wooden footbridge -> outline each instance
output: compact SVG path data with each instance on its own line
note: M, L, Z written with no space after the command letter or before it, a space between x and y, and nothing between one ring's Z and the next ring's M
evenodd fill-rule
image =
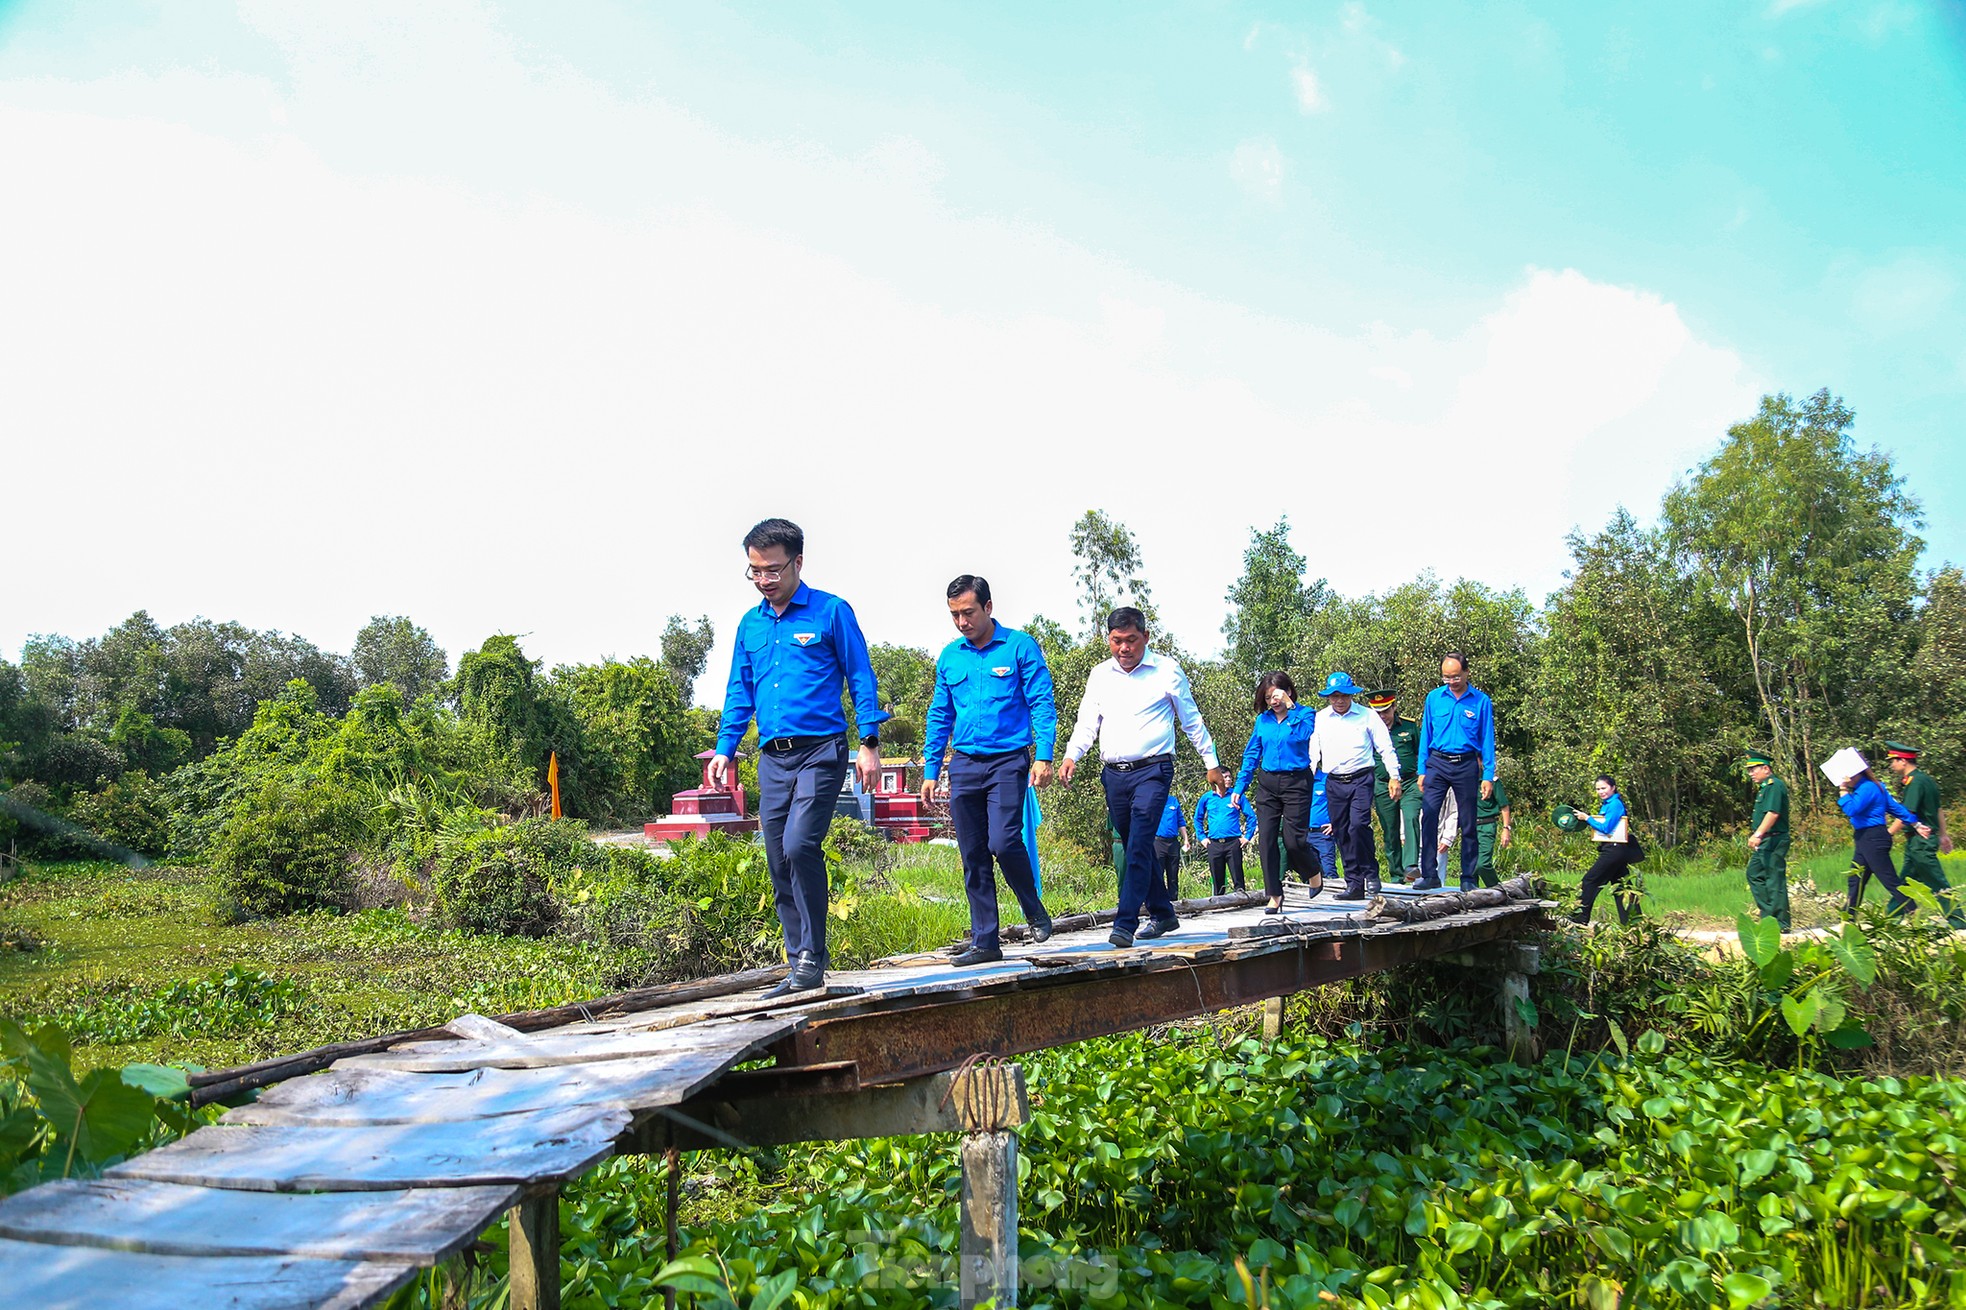
M1521 946L1553 906L1527 878L1471 894L1389 893L1362 911L1293 891L1284 916L1266 916L1247 895L1184 903L1181 931L1141 949L1109 949L1103 915L1061 920L1050 942L1024 945L1010 929L1003 963L956 970L944 952L891 958L866 971L830 974L826 989L766 1001L760 993L783 967L657 988L498 1020L466 1015L444 1028L354 1042L199 1077L194 1100L255 1099L178 1142L115 1166L98 1180L52 1182L0 1201L0 1304L10 1307L364 1308L465 1247L509 1211L513 1310L559 1305L558 1188L610 1155L952 1131L964 1133L960 1300L1016 1304L1016 1130L1028 1116L1020 1068L978 1057L1004 1057L1263 1002L1336 981L1439 956L1495 964L1505 997L1525 993L1535 951Z

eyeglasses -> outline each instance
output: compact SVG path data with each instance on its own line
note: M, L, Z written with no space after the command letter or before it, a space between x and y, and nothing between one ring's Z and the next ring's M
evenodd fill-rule
M775 582L792 569L789 562L785 565L768 568L746 567L744 576L750 581L766 581Z

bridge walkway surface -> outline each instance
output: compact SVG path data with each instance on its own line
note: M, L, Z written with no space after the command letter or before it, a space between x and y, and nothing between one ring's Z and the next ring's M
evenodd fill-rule
M0 1201L0 1300L8 1306L282 1309L367 1307L466 1246L509 1211L513 1310L558 1307L558 1188L614 1153L669 1153L677 1151L947 1131L964 1133L960 1302L1016 1304L1016 1130L1029 1115L1021 1071L1006 1057L1268 1001L1321 985L1435 957L1490 964L1500 975L1505 1021L1535 964L1530 938L1553 906L1526 877L1496 890L1426 895L1391 888L1362 911L1293 889L1283 916L1264 916L1254 895L1182 903L1181 930L1148 946L1116 951L1105 942L1110 912L1065 919L1041 946L1008 929L1003 963L957 970L945 951L888 958L865 970L829 974L825 989L766 1001L761 992L784 967L663 986L496 1020L468 1014L441 1028L354 1041L194 1078L194 1101L253 1099L177 1142L111 1167L101 1179L52 1181Z

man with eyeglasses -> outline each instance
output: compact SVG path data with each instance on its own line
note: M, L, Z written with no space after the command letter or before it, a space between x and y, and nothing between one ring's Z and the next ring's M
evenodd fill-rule
M1491 698L1470 684L1468 659L1460 652L1449 652L1441 662L1442 685L1429 692L1422 705L1419 750L1422 803L1420 852L1422 877L1412 885L1417 890L1436 890L1442 886L1437 848L1441 809L1446 794L1452 790L1460 817L1477 814L1476 796L1489 801L1495 796L1495 726ZM1473 890L1477 884L1479 845L1476 823L1463 821L1460 834L1461 890Z
M856 768L863 786L872 789L879 767L877 725L891 716L882 708L866 642L850 605L801 581L804 538L800 527L776 517L756 524L743 540L749 563L745 575L764 599L740 619L715 753L709 770L713 786L724 786L735 751L755 713L761 742L758 769L761 826L790 972L766 997L820 988L827 963L828 878L822 846L848 764L842 690L851 692L860 746Z

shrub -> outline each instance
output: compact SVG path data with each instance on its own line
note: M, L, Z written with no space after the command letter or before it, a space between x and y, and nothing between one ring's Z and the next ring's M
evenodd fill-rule
M95 792L78 794L70 805L69 820L111 845L142 856L162 856L169 846L170 832L167 803L163 788L144 773L127 773Z
M269 779L237 805L219 830L213 843L212 862L227 909L243 915L275 916L315 908L342 909L349 903L349 857L360 832L359 811L347 792L337 786L290 777Z
M466 931L527 936L543 936L561 917L554 895L555 885L589 864L598 867L605 861L600 848L587 840L585 824L575 820L532 819L485 831L456 842L434 865L434 882L440 908L448 923Z

